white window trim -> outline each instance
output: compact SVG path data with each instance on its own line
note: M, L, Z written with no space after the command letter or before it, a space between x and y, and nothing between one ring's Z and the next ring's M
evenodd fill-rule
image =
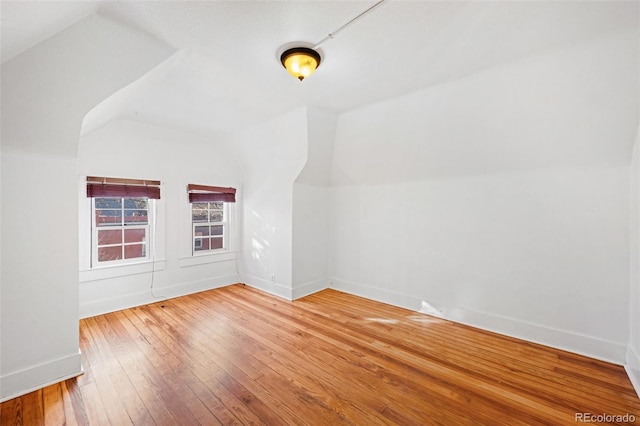
M180 268L189 267L233 260L237 257L236 249L237 241L237 231L238 227L237 218L237 203L225 203L228 209L227 224L226 230L228 238L228 242L226 250L219 249L214 251L206 251L193 255L193 247L192 206L188 199L188 193L184 190L180 211L181 219L180 223L181 235L180 242L178 264Z
M91 267L92 241L92 199L86 196L86 181L83 175L78 181L79 201L78 207L79 227L79 281L84 284L112 278L129 276L137 274L162 271L166 269L165 247L166 243L166 232L165 203L163 199L154 200L154 204L152 208L154 221L151 233L153 244L150 253L153 259L123 264L106 265ZM161 184L162 192L165 184Z

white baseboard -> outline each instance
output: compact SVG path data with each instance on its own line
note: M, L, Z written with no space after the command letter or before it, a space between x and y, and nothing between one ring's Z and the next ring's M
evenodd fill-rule
M630 346L628 346L626 356L625 369L634 388L639 398L640 398L640 357L636 351Z
M620 365L624 364L627 347L623 344L604 340L594 337L548 327L515 319L453 306L446 306L436 301L423 300L421 298L349 281L330 278L329 283L331 287L341 291L370 299L416 311L424 311L422 302L427 302L442 318L500 334L579 354Z
M292 295L292 289L288 286L267 280L262 278L247 274L241 273L242 282L245 284L260 290L280 297L289 300L293 300Z
M167 287L155 287L152 294L150 289L141 292L118 296L111 298L82 303L80 305L79 314L81 319L142 305L156 302L167 299L186 295L234 284L238 282L238 275L233 274L185 283Z
M294 287L292 290L292 300L295 300L304 297L322 290L328 288L329 284L328 279L324 278L305 283Z
M11 373L0 377L0 403L20 396L64 380L75 377L83 374L80 351L78 353Z

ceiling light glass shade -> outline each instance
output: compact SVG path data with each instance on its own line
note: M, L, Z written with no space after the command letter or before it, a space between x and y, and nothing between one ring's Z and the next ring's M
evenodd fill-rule
M281 61L283 65L291 75L297 78L301 81L305 78L309 76L319 67L321 59L319 54L314 50L309 48L297 47L298 48L287 49L281 56Z

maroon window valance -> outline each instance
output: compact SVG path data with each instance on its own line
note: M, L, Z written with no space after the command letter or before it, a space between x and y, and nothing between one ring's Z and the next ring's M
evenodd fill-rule
M112 178L88 176L87 179L87 197L91 198L104 197L145 197L151 199L160 199L160 181Z
M199 202L235 202L236 200L235 196L236 192L236 188L226 187L220 187L200 185L192 184L188 184L189 201L190 203Z

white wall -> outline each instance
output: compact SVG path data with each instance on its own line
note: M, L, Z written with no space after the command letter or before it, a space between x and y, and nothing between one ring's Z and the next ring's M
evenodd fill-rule
M0 139L0 307L2 307L2 269L3 258L2 255L2 246L1 241L3 241L2 230L2 214L3 208L2 187L2 183L4 179L2 177L2 162L3 164L2 144L1 137ZM2 338L0 338L0 376L3 370L2 367ZM0 311L0 336L2 333L2 315ZM2 385L0 380L0 395L2 395Z
M220 254L191 256L191 218L186 188L189 183L240 188L240 170L221 144L200 136L129 121L115 121L81 139L79 151L79 171L81 177L90 175L161 180L161 199L156 202L155 235L155 257L152 263L94 269L90 269L90 200L86 198L84 178L79 183L80 211L80 316L85 317L154 301L159 297L172 297L239 282L236 266L235 238L231 238L230 250ZM230 204L231 237L235 235L237 225L235 204Z
M293 189L292 219L293 237L292 263L293 289L292 300L326 288L328 283L328 251L329 239L330 191L330 187L295 183Z
M626 357L626 368L629 376L639 396L640 396L640 127L639 127L632 157L631 176L630 205L630 290L629 305L630 309L629 324L629 339Z
M334 287L417 310L426 300L448 318L519 337L622 363L629 330L629 189L630 155L638 123L638 33L637 28L561 49L542 52L461 79L346 113L339 116L332 169L330 276Z
M2 161L2 280L0 380L0 401L22 394L81 372L78 329L78 175L77 150L82 120L88 110L107 96L138 77L171 54L172 50L165 45L99 16L93 16L79 22L20 55L2 64L1 77L2 113L1 117ZM46 183L47 189L40 189Z
M293 279L293 299L327 288L328 260L330 200L330 171L337 118L337 114L316 108L307 108L308 155L306 163L293 185Z
M245 283L286 298L292 299L292 239L293 184L305 163L307 155L307 118L306 109L301 108L231 136L226 142L242 168L243 190L240 246L242 254L240 265L242 278Z
M300 184L320 186L330 186L331 182L331 168L338 115L333 112L314 107L306 107L307 120L307 158L303 168L297 177L295 181Z
M416 182L403 184L335 188L333 195L331 276L334 287L420 311L423 300L438 309L446 318L597 357L621 361L627 335L628 259L627 243L628 168L615 168L519 173Z
M2 178L2 287L1 332L3 345L2 360L2 397L6 397L46 382L79 373L80 359L78 347L78 309L77 270L72 267L77 265L77 198L74 192L42 187L51 184L62 187L76 187L76 163L73 159L2 153Z

